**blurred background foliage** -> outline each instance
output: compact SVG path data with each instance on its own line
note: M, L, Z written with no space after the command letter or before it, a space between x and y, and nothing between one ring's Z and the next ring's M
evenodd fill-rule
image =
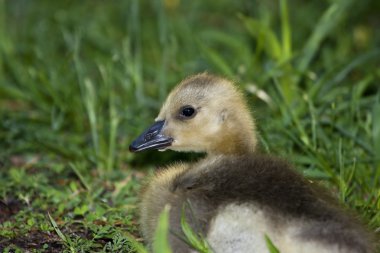
M293 161L298 169L311 179L321 179L338 194L341 200L359 211L374 230L380 226L380 101L380 2L374 0L270 1L182 1L178 0L152 1L145 0L101 1L0 0L0 160L4 169L11 167L13 155L37 155L51 161L78 166L76 172L86 178L91 168L95 168L100 176L106 178L115 171L135 169L161 164L177 159L192 159L196 156L151 152L135 155L128 153L128 144L152 122L161 104L172 87L188 75L205 71L232 79L245 91L257 123L262 151L277 154Z
M361 85L354 85L367 78L361 92L371 96L377 92L378 68L379 20L378 16L379 2L369 1L291 1L282 16L281 1L256 1L207 3L202 1L182 2L178 0L156 1L66 1L9 1L1 0L1 88L2 127L6 132L6 152L52 148L63 156L76 159L85 157L106 167L105 162L117 150L125 150L130 140L152 121L167 93L179 80L191 74L206 71L229 77L254 94L261 89L269 94L266 102L272 101L272 118L283 105L281 101L274 101L272 90L279 88L286 103L299 111L309 111L304 99L307 94L314 104L338 102L333 90L345 89L347 95ZM260 127L268 127L265 106L255 96L251 96ZM90 153L84 154L89 143L93 146ZM117 155L119 159L127 158L128 154L122 153ZM342 103L351 103L347 97ZM286 124L278 127L286 128Z

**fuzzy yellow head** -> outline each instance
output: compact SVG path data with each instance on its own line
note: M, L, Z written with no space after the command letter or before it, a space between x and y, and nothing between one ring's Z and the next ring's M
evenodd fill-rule
M159 142L164 145L153 145L152 148L169 149L181 151L205 152L209 154L235 154L251 152L254 150L256 141L253 121L247 107L243 96L234 84L224 79L207 74L200 74L188 78L181 82L169 95L161 109L156 121L154 131L146 131L143 138L139 137L131 146L131 150L135 151L139 151L137 146L143 141L149 140L154 135L159 136Z

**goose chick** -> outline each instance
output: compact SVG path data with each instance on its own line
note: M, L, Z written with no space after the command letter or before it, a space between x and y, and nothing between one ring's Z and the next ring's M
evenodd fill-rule
M175 253L195 252L179 238L183 235L180 223L181 215L185 203L189 203L190 208L185 209L186 220L195 231L203 234L215 252L257 252L262 253L269 252L266 245L266 235L284 253L319 252L353 252L367 253L372 252L367 232L349 216L345 214L331 198L294 171L289 164L279 159L258 154L255 150L256 140L254 123L242 94L230 81L207 74L199 74L186 79L179 84L169 95L153 125L131 144L130 150L134 152L150 149L202 152L207 154L205 158L195 163L179 163L157 172L143 193L140 211L142 233L148 244L152 244L158 217L165 205L170 204L170 230L169 241Z

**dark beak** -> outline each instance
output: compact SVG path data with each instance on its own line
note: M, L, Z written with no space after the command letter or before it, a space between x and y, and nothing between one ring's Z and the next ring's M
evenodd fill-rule
M172 138L165 136L161 133L161 131L165 123L164 119L163 121L159 121L155 123L148 129L135 139L129 147L130 152L137 152L150 149L161 149L170 146L173 140Z

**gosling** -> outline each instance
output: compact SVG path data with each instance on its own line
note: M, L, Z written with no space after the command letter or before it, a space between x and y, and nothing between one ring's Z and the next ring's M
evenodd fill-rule
M142 235L148 244L152 245L159 215L166 205L170 206L170 225L169 243L175 253L197 252L184 242L180 223L183 207L187 205L185 218L194 231L203 235L215 253L269 253L266 241L267 237L283 253L367 253L374 252L367 231L340 208L332 198L294 171L288 163L280 159L260 154L255 151L257 142L254 123L242 94L232 82L209 74L203 73L185 79L170 93L153 125L136 139L129 147L132 152L154 149L206 153L206 157L195 163L179 163L158 171L143 192L140 210Z

